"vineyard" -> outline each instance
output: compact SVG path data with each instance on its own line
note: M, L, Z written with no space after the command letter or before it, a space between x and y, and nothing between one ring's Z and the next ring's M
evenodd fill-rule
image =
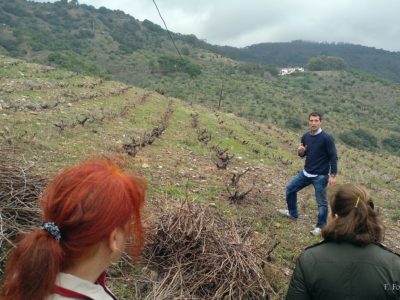
M0 169L1 273L9 250L18 234L40 224L40 213L37 207L37 200L46 183L59 170L81 160L96 156L113 158L122 161L126 169L143 175L149 185L144 213L146 230L146 241L140 261L133 266L127 258L113 267L109 275L112 288L120 299L225 298L239 298L260 299L268 294L271 299L280 299L284 296L296 259L303 248L320 240L308 234L315 221L316 207L312 187L300 194L299 204L301 215L296 224L277 215L276 209L285 207L284 188L287 180L302 168L303 162L295 153L300 134L267 123L261 124L218 111L214 111L148 90L133 87L123 83L88 77L75 73L0 56ZM354 149L339 143L339 182L356 182L366 185L370 189L386 227L385 244L400 253L398 237L400 233L400 157Z

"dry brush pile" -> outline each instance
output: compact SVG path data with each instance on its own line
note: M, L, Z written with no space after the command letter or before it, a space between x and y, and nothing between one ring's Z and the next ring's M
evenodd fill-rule
M46 181L35 173L33 164L17 162L10 160L9 155L13 150L0 144L0 245L1 253L0 258L1 272L3 269L3 264L9 248L13 245L13 241L18 234L30 231L31 228L38 225L40 218L40 211L38 207L38 198L46 183Z
M132 268L122 261L122 270L113 269L112 274L125 277L130 283L134 276L137 281L135 292L149 299L197 298L206 299L266 299L268 294L275 293L266 278L264 267L268 262L272 244L254 234L249 226L229 221L219 214L213 211L211 207L203 208L191 203L185 202L180 208L161 216L153 230L148 230L143 255L147 267L137 276L125 273ZM47 181L36 174L32 163L10 160L8 153L13 153L14 149L0 144L0 241L1 245L0 266L0 277L4 269L5 259L16 236L21 233L27 232L40 223L40 212L37 201ZM152 278L147 278L146 269L152 271Z
M257 239L248 225L228 221L218 214L213 212L209 209L202 208L186 201L178 210L166 214L161 217L153 233L149 233L143 252L143 256L147 263L150 270L157 275L148 295L148 299L240 299L267 299L270 292L274 293L265 276L263 266L268 263L268 245L265 239Z

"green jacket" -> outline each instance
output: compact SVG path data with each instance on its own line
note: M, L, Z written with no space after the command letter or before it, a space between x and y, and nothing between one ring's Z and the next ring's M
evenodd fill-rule
M395 253L379 244L372 244L362 247L346 242L325 241L307 248L303 252L300 256L295 267L286 297L287 300L301 300L309 299L328 300L333 299L338 300L395 299L400 300L400 255Z

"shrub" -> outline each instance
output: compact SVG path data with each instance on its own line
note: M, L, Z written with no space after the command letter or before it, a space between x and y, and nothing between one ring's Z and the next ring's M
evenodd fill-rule
M48 55L48 61L57 66L73 71L92 75L97 76L104 78L107 76L103 70L95 64L75 54L69 53L54 52Z
M279 71L277 66L273 65L269 65L265 67L265 70L270 74L275 77L277 77L279 75Z
M396 135L392 135L382 140L382 144L383 148L392 153L397 154L395 155L400 155L400 136Z
M190 55L190 51L188 47L183 47L181 50L182 55L189 56Z
M292 116L288 118L285 123L286 127L288 127L290 129L297 130L302 128L303 127L303 123L302 122L298 117Z
M363 150L375 150L380 147L378 147L378 143L377 139L374 135L367 131L363 129L351 129L353 130L348 130L340 134L339 135L339 139L346 144L352 147Z
M311 57L308 62L306 66L306 68L312 71L331 70L342 70L346 69L347 65L346 61L343 58L330 56L317 56L315 57Z
M93 38L95 36L93 32L85 29L82 29L77 33L75 35L78 39L82 39Z
M165 34L167 33L162 27L158 25L153 23L150 21L146 19L141 24L149 30L160 34Z
M177 57L171 56L161 56L158 60L159 70L160 72L165 74L177 72L183 72L188 74L192 77L195 77L201 74L201 67L198 65L190 62L188 59L184 58Z

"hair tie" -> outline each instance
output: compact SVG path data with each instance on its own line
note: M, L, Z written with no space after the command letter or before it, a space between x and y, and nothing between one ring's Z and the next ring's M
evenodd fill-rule
M357 197L357 201L356 202L355 207L356 209L360 200L360 197Z
M60 230L57 225L53 222L45 222L39 227L49 233L53 238L59 242L61 239L61 234Z

